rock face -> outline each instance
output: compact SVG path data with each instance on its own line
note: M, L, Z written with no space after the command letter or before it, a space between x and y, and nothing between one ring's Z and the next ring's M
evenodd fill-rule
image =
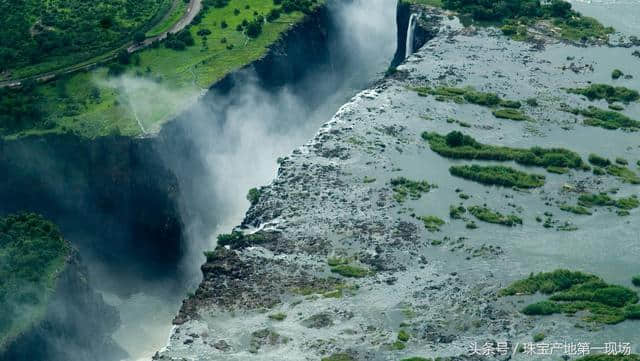
M111 335L119 326L119 317L115 308L106 304L100 295L93 290L87 277L87 270L82 264L77 252L74 250L70 255L64 270L60 273L54 293L48 305L45 318L8 345L6 349L0 352L0 359L10 361L31 361L36 360L59 361L82 361L91 360L110 361L123 359L127 355L111 340Z
M406 49L407 38L409 23L412 14L418 15L418 22L416 26L413 41L413 49L419 49L437 34L439 28L430 16L431 8L426 8L403 1L399 1L397 12L397 26L398 24L397 41L398 47L393 59L391 66L397 66L403 62L407 58Z
M157 154L153 139L138 139L114 136L89 140L71 135L32 137L0 142L0 172L7 175L0 180L0 214L28 210L41 213L59 225L67 237L79 242L76 246L83 250L90 249L97 254L104 255L105 262L119 265L125 271L135 272L154 265L165 265L177 262L181 254L182 224L179 214L177 180Z
M464 28L458 21L429 10L439 32L393 75L353 98L318 133L314 139L282 160L275 181L260 190L259 200L252 205L238 231L246 233L207 255L201 287L183 303L167 347L156 354L154 360L319 360L337 354L344 360L399 360L412 357L448 357L452 360L549 360L549 356L516 353L517 345L530 342L534 333L545 332L547 342L588 342L599 346L608 338L636 344L640 339L634 327L605 328L582 320L582 315L530 318L520 313L523 303L534 298L500 297L499 292L506 284L535 272L574 267L592 271L635 269L638 253L634 234L640 233L637 210L623 219L606 210L583 218L560 212L559 205L577 202L576 187L596 193L615 187L621 197L637 193L637 187L618 178L580 170L546 174L545 185L529 191L483 185L450 175L449 166L467 161L449 160L432 151L421 135L424 131L444 134L457 129L483 143L523 148L536 146L570 148L584 159L594 151L610 158L623 153L630 159L637 159L637 139L633 134L585 126L582 117L564 110L593 104L564 90L609 77L611 63L575 73L565 66L570 61L597 65L613 53L617 59L632 59L627 49L582 48L553 42L529 44L508 39L495 29ZM425 89L440 86L463 88L470 85L479 91L497 93L501 98L520 102L519 111L528 116L525 121L497 117L494 109L465 100L449 87L451 97L430 95ZM471 215L450 216L450 205L485 206L507 214L518 214L525 222L514 227L485 223ZM399 177L430 183L429 189L414 194L397 186ZM491 358L476 354L483 344L504 349ZM503 164L531 173L544 173L544 167L522 167L511 162ZM640 110L633 104L627 114L638 118ZM605 275L626 282L621 280L617 270ZM608 247L613 239L618 247Z

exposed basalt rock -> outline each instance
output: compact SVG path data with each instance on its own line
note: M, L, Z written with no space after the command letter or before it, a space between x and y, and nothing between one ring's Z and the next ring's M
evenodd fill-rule
M442 16L438 12L421 6L413 5L407 2L399 1L397 13L397 36L399 45L391 65L393 67L400 65L407 58L406 49L408 28L410 19L413 14L419 14L418 22L414 34L413 49L418 50L438 33L437 20L433 17Z
M86 269L82 264L77 252L73 250L67 262L65 268L58 277L57 284L52 297L48 305L45 318L10 343L5 350L0 350L0 360L21 361L45 360L50 361L84 361L88 360L105 361L122 360L127 354L117 346L111 338L111 334L118 328L120 321L116 309L106 304L101 295L95 292L90 285Z

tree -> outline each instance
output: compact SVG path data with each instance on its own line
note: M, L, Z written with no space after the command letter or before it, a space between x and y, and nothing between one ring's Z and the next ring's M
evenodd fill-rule
M146 40L146 36L143 32L139 31L134 34L134 42L139 43L137 44L144 42L145 38Z
M123 65L126 65L130 63L131 54L126 50L124 49L120 51L119 50L117 57L118 62Z

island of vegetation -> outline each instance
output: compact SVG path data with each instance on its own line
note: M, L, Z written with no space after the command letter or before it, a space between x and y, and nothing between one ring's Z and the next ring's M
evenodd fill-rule
M553 148L547 149L539 147L533 147L528 149L488 145L480 143L470 136L457 131L453 131L444 136L434 132L423 132L421 137L429 143L431 150L444 157L458 159L479 160L512 161L522 165L544 167L548 169L551 167L561 168L584 169L590 168L577 153L563 148Z
M575 314L580 311L586 311L585 321L609 324L616 324L628 319L633 320L640 319L640 306L638 302L639 298L636 292L621 286L608 284L600 278L594 275L560 269L552 272L535 274L523 280L518 281L501 291L501 296L526 295L532 295L538 293L549 295L549 299L528 305L521 311L526 315L549 315L557 313Z
M545 185L545 175L529 174L509 167L501 166L483 166L475 165L452 166L449 170L452 175L487 185L495 185L507 187L525 188L536 188Z

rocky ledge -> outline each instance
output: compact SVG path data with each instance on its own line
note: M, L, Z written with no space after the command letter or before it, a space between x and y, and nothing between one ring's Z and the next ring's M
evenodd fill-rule
M457 20L430 9L420 16L438 24L438 34L391 75L352 99L323 127L312 141L281 160L277 178L263 189L234 234L219 237L219 248L207 255L203 282L195 293L185 300L166 348L157 353L154 360L399 360L411 357L448 357L453 360L500 359L549 359L549 355L533 355L516 352L537 333L548 342L591 342L595 347L604 340L634 342L640 341L632 320L610 327L590 321L581 314L530 317L520 313L524 303L539 296L502 297L499 290L530 273L566 268L596 273L611 282L629 283L639 254L634 234L640 232L637 209L620 215L613 207L592 209L587 216L569 212L566 206L585 194L615 191L615 197L633 197L639 189L631 177L589 171L586 163L579 169L525 166L518 162L499 163L525 173L543 174L543 182L530 189L484 185L449 174L450 165L498 165L494 160L450 160L431 150L425 135L459 131L481 143L521 148L567 148L586 160L591 152L634 162L640 157L637 136L631 131L604 129L576 110L607 106L605 101L592 101L566 91L595 82L609 82L613 62L637 61L626 48L586 47L551 41L528 43L511 40L495 29L464 28ZM473 345L504 345L506 353L482 357L473 352ZM621 114L638 118L640 109L637 103L626 104ZM483 103L482 98L495 92L504 107ZM481 209L496 209L498 217L484 217Z

